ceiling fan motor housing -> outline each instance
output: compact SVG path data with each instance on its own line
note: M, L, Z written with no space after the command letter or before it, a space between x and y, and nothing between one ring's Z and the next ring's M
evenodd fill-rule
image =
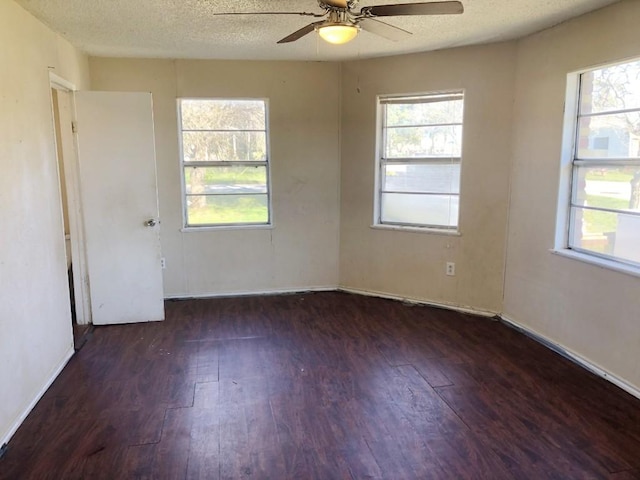
M354 24L353 18L348 11L336 10L329 11L329 15L325 23L328 24Z
M356 7L359 1L360 0L318 0L319 7L329 10L341 9L346 10L350 10Z

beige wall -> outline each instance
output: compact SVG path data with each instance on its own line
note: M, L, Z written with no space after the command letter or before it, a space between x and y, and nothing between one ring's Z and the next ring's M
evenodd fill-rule
M551 254L549 250L553 247L558 189L564 99L567 72L640 55L640 37L638 33L640 2L630 0L593 13L519 41L514 120L513 166L504 308L505 315L585 358L618 377L640 389L640 278L619 273Z
M161 221L161 243L167 266L165 272L165 293L168 297L285 290L338 286L339 201L339 164L340 66L336 64L303 62L196 61L140 60L90 58L92 90L151 91L153 95ZM245 229L191 232L181 232L182 220L176 101L176 97L261 97L269 99L273 217L274 227L270 229Z
M73 344L65 258L65 250L49 82L49 69L82 88L88 85L88 60L65 41L44 26L12 1L0 1L0 143L0 366L0 444L6 441L20 420L70 354Z
M501 309L510 164L509 160L515 51L513 42L348 63L343 66L342 155L340 282L345 287L495 312ZM465 96L459 236L372 229L374 189L376 125L376 96L382 94L398 94L463 89ZM456 262L456 277L446 277L444 267L447 261Z

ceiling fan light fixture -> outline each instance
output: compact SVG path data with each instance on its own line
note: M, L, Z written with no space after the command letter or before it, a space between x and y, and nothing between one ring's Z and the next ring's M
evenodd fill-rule
M333 44L340 45L348 43L356 37L359 31L359 27L354 24L344 23L331 23L318 26L316 29L321 38L327 42Z

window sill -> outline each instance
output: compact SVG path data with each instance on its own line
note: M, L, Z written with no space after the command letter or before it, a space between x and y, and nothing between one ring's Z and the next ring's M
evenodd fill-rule
M437 235L452 236L461 236L461 232L457 230L450 230L422 227L404 226L396 225L374 224L369 227L373 229L388 230L403 231L417 233L433 234Z
M590 264L636 277L640 277L640 270L639 268L610 260L604 259L568 249L552 249L549 251L553 254L576 260Z
M269 224L267 225L232 225L210 226L195 226L183 227L179 230L184 233L203 232L230 231L228 230L269 230L274 228L273 224Z

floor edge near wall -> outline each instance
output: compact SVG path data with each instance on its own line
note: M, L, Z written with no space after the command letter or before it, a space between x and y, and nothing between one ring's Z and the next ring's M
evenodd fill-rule
M335 289L342 292L362 295L394 300L408 303L435 307L436 308L443 308L464 313L482 316L485 317L495 317L499 315L497 312L479 309L469 306L462 306L451 304L427 300L414 297L404 296L369 290L347 287L339 287Z
M341 286L324 286L322 287L314 287L253 291L227 292L216 294L179 295L166 297L167 300L175 300L195 298L209 298L266 295L291 294L311 292L336 291L387 299L416 304L448 309L465 313L488 317L493 317L528 336L539 343L561 355L587 370L615 385L631 395L640 399L640 389L611 373L605 370L578 354L569 350L540 334L497 312L479 309L468 306L461 306L392 294L377 291Z
M250 296L273 295L278 295L299 294L309 292L326 292L337 291L340 289L336 286L312 286L307 287L284 289L254 290L250 291L244 291L212 293L181 294L164 296L165 300L178 300L199 299L214 298L237 297Z
M11 426L3 438L0 438L0 444L3 450L0 453L4 454L4 453L8 447L7 445L15 433L22 424L33 409L64 368L75 352L75 351L72 345L71 347L64 355L61 361L52 371L42 387L37 393L33 399L29 404L17 418Z
M339 286L312 286L307 287L284 289L277 289L246 291L211 293L189 294L167 295L164 300L182 300L204 298L217 298L268 295L279 295L298 294L310 292L327 292L334 291L361 295L394 300L415 304L444 308L465 313L489 317L495 317L499 315L498 312L475 308L470 306L464 306L427 300L415 297L405 296L370 290Z
M640 389L619 377L607 371L591 361L575 352L570 350L539 333L523 325L504 315L498 315L501 321L510 327L515 329L551 350L555 352L594 374L610 382L636 398L640 399Z

